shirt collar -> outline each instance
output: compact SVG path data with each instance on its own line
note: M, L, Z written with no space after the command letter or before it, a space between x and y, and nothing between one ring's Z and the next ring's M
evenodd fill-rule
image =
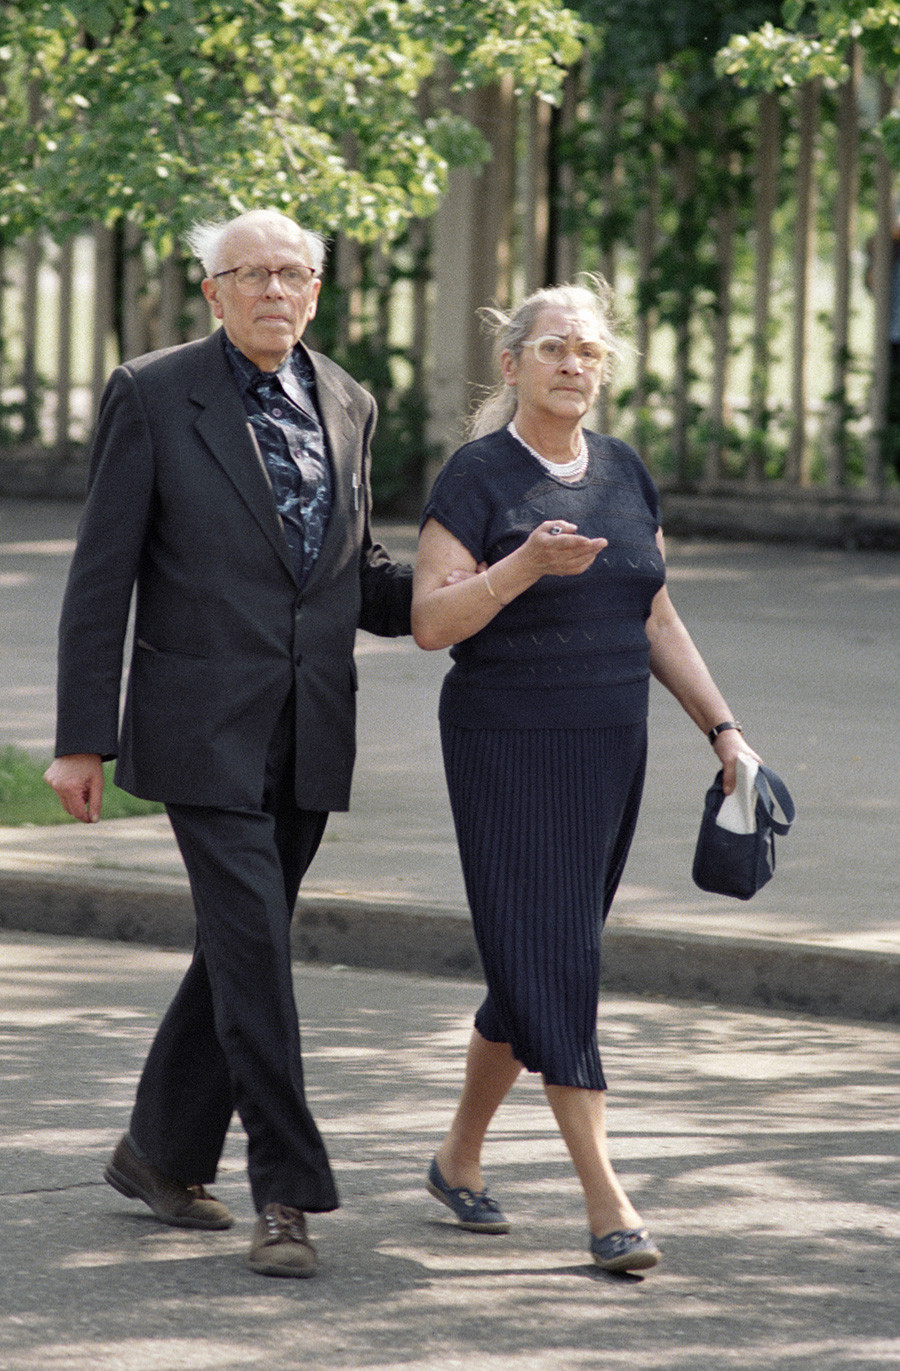
M243 353L225 334L224 339L225 350L242 394L249 392L260 378L274 375L290 399L301 409L314 415L314 404L312 398L314 391L314 374L304 349L297 343L276 373L264 372Z

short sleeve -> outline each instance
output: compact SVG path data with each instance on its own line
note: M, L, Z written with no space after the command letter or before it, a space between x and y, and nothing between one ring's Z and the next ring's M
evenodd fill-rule
M657 531L660 526L660 501L658 489L649 471L640 456L630 445L619 439L610 438L605 440L608 444L611 455L630 468L641 497L654 522Z
M422 526L430 518L435 519L465 546L477 562L485 560L487 538L495 503L492 493L491 464L482 442L468 444L452 455L436 479L422 515Z

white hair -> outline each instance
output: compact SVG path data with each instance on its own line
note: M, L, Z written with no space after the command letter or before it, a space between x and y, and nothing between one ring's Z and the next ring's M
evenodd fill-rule
M236 228L289 228L300 235L309 257L308 265L312 268L317 276L321 273L326 253L326 241L321 235L305 228L289 217L273 210L260 209L249 211L229 220L197 222L186 235L187 246L202 266L208 278L222 268L227 240Z

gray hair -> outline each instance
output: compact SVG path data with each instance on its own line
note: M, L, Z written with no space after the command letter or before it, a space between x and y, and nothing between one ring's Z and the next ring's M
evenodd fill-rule
M274 210L260 209L247 212L228 220L197 222L186 235L187 246L202 266L208 278L223 268L224 250L228 238L237 227L259 228L288 226L299 233L309 256L308 264L319 276L323 268L326 251L326 240L320 235L301 226L288 216Z
M505 351L518 358L541 313L549 307L590 311L597 321L600 338L607 350L607 357L601 370L601 381L608 382L611 371L611 359L620 356L622 350L613 329L613 298L611 289L604 278L585 273L581 283L566 283L536 290L510 313L486 306L479 313L486 327L495 334L495 360L498 364L500 355ZM514 388L502 382L489 392L469 419L467 429L469 438L477 438L503 427L514 417L517 401Z

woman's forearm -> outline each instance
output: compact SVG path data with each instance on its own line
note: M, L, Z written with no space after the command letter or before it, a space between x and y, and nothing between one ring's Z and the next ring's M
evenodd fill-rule
M493 620L503 607L529 587L538 577L522 555L521 547L486 570L475 571L449 584L425 586L425 575L414 577L412 612L412 631L417 645L428 650L446 648L475 634Z
M731 718L728 705L682 621L677 617L663 623L651 637L650 666L655 677L672 693L699 728L706 733L717 724Z
M412 627L417 645L426 649L446 648L479 632L508 604L545 575L578 575L584 572L607 544L606 538L588 538L578 534L576 525L563 519L547 520L536 527L522 544L485 571L455 537L434 520L428 520L420 533L419 550L413 582Z

